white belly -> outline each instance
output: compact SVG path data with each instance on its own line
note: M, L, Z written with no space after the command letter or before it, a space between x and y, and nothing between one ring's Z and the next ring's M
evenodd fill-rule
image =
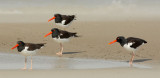
M135 52L136 50L136 49L129 47L134 43L129 43L127 44L126 44L123 46L126 50Z
M57 38L53 38L56 42L60 43L69 42L69 39L63 39Z
M25 56L30 56L35 55L37 50L32 51L28 51L26 50L30 47L24 47L26 48L19 53Z

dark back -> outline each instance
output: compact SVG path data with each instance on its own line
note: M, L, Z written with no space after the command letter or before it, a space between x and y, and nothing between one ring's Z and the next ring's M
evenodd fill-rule
M127 43L132 42L133 43L131 47L130 45L130 47L136 48L143 44L143 43L147 43L148 42L144 40L139 38L130 37L128 38L127 39Z

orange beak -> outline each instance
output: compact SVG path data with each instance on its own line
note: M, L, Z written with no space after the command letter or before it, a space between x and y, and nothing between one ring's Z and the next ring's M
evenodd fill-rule
M51 32L50 32L43 37L46 37L51 34L53 33Z
M48 20L48 22L56 18L57 17L52 17L52 18Z
M15 46L11 48L12 50L20 45L18 44L15 45Z
M113 41L108 44L112 44L118 41L116 40Z

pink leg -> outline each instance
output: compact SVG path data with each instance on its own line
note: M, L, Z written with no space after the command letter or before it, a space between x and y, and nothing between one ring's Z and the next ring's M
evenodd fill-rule
M32 71L32 55L31 58L31 68L30 68Z
M63 47L62 43L60 44L61 48L60 54L61 56L63 51Z
M56 53L57 55L62 56L63 48L63 46L61 42L60 45L60 49L61 47L60 52Z
M24 68L21 69L25 70L26 69L27 57L25 55L25 64Z
M132 56L130 61L129 63L131 66L134 59L134 55L135 56L134 52L132 52Z

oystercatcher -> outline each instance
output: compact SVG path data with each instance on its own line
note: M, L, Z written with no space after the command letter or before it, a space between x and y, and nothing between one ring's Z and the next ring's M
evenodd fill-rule
M116 38L117 39L113 41L108 44L111 44L115 42L119 42L121 46L125 48L126 50L131 51L132 51L132 56L130 62L129 63L131 66L135 55L135 53L136 49L143 44L147 43L148 42L144 40L139 38L129 37L125 39L125 37L121 36L120 36Z
M25 56L25 65L23 69L26 69L27 57L27 56L31 56L31 68L29 69L32 69L32 55L35 55L38 49L42 48L44 45L45 44L47 43L34 44L32 43L25 43L22 41L18 41L16 45L12 48L10 49L13 49L17 47L17 49L19 53Z
M58 14L54 14L54 18L53 16L52 18L48 20L48 22L54 19L55 19L55 23L58 25L62 26L63 27L67 27L74 19L75 21L75 15L64 15Z
M63 48L63 47L62 43L67 42L68 42L71 37L78 37L76 34L78 33L74 33L63 30L61 30L57 28L55 28L51 29L51 32L50 32L43 37L46 37L51 34L52 34L52 38L59 43L60 43L60 47L61 47L60 51L57 53L56 54L60 56L62 56Z

